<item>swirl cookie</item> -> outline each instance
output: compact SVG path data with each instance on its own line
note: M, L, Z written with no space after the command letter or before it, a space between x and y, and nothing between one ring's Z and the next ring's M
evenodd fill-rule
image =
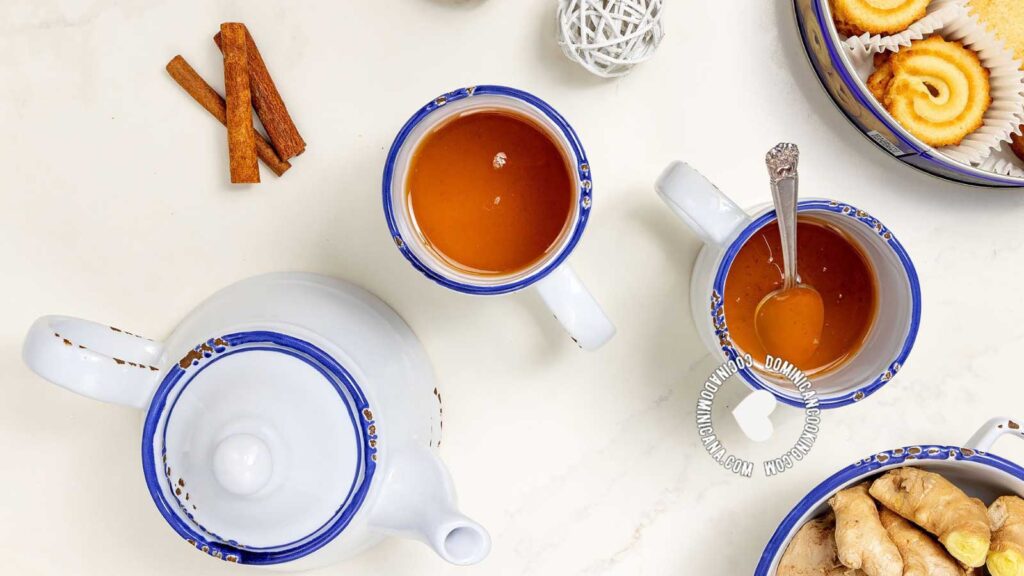
M917 42L893 55L876 60L876 70L868 80L868 87L896 120L924 143L934 147L958 145L968 135L983 125L984 117L991 103L989 72L981 63L978 55L958 42L947 41L938 35Z
M834 19L839 32L849 36L857 36L866 32L872 34L895 34L906 29L912 24L925 16L931 0L831 0Z
M885 104L888 89L893 77L891 58L892 52L884 52L875 55L874 60L875 72L869 77L867 85L870 91L879 102Z

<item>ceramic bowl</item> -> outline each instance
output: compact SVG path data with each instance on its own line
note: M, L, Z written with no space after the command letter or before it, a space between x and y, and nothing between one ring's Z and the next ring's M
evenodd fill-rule
M847 487L875 477L888 470L908 466L923 468L941 474L970 495L989 503L999 496L1011 494L1024 495L1024 467L987 451L999 436L1010 435L1024 439L1019 419L992 418L962 446L921 444L884 451L867 457L837 472L814 488L787 514L768 543L754 572L755 576L774 575L785 550L796 533L806 522L825 513L828 509L827 501L837 492Z
M834 102L857 129L882 149L905 164L941 178L965 184L989 187L1024 187L1024 178L1000 175L973 167L953 160L920 141L894 120L858 77L834 25L829 0L794 0L798 29L806 52L817 76Z

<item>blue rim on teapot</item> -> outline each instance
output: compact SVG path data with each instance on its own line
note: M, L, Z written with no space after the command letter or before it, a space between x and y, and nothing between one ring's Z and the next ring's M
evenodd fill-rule
M148 489L160 513L175 531L198 549L211 555L232 562L261 565L287 562L309 555L329 542L344 530L364 502L376 469L376 426L366 397L348 371L324 351L303 340L277 332L253 331L235 333L212 339L194 348L194 354L188 355L170 369L156 390L145 419L142 441L143 470ZM196 506L186 494L182 498L182 487L188 488L175 474L167 461L166 446L167 423L170 419L181 395L196 377L219 361L237 354L254 351L280 353L307 364L333 385L334 389L345 404L359 451L359 463L346 497L327 522L305 536L275 546L249 546L222 537L206 528L196 516Z
M592 204L593 187L590 164L575 131L555 109L539 98L522 90L496 85L480 85L463 88L444 94L427 103L408 120L399 132L390 149L384 169L382 190L384 212L393 240L404 257L420 272L442 286L465 293L479 295L496 295L521 290L543 279L562 264L575 248L586 226ZM507 281L487 285L471 284L441 273L425 262L410 249L409 239L403 236L395 204L396 186L404 187L404 182L396 182L395 174L399 171L399 159L405 149L416 142L408 142L412 132L431 115L454 103L481 96L495 96L510 99L526 105L557 128L562 146L574 164L578 188L578 200L576 204L576 215L570 231L555 254L536 269Z

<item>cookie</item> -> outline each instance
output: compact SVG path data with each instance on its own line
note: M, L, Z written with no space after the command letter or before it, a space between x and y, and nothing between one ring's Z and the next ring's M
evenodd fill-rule
M989 74L976 53L957 42L948 41L937 35L917 42L882 61L868 82L869 88L897 121L920 140L933 147L959 145L965 137L982 126L991 101Z
M1024 3L1020 0L970 0L968 5L970 12L978 18L985 27L1001 40L1014 52L1015 58L1024 64Z
M872 34L895 34L907 29L910 25L924 17L931 0L832 0L833 17L839 32L849 36L857 36L866 32Z

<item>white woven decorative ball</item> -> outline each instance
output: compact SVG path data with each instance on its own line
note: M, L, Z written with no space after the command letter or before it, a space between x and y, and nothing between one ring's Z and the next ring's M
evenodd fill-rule
M664 35L661 23L663 0L559 0L558 17L559 43L567 57L596 75L607 78L625 75L637 64L650 58L656 50Z

